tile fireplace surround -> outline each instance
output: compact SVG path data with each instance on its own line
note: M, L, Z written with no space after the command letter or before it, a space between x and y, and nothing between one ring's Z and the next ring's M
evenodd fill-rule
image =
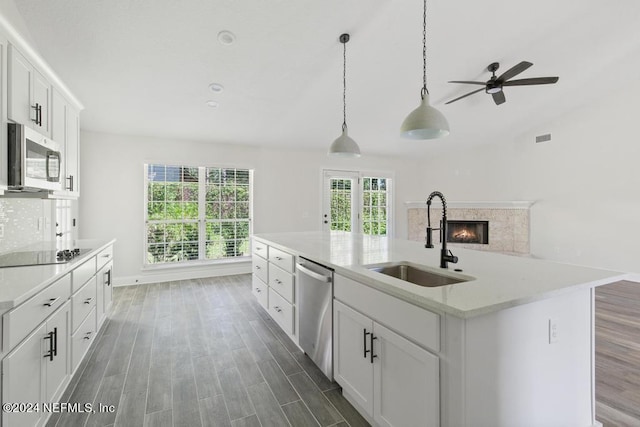
M473 244L447 243L451 248L460 247L514 255L527 256L530 252L530 208L533 202L523 201L507 201L503 202L447 202L447 220L484 220L489 221L489 244ZM426 202L406 202L408 217L408 239L424 242L427 222L427 209ZM432 228L438 228L442 215L441 204L434 201L431 210L431 224ZM439 243L438 231L434 231L433 238L435 244Z

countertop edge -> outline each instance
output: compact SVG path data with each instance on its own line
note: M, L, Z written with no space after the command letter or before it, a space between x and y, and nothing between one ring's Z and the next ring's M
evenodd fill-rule
M30 290L10 301L4 301L0 302L0 313L6 312L25 302L47 287L67 274L68 274L80 264L81 264L107 247L115 243L116 239L115 238L110 240L98 247L66 264L65 265L66 268L62 271L54 274L50 277L32 288ZM9 267L12 268L23 268L40 267L38 266L24 266L20 267ZM90 240L97 241L92 239L86 239Z
M360 273L355 269L363 267L357 265L343 266L337 265L313 255L309 255L294 249L254 234L252 238L273 247L317 262L331 268L337 273L377 290L422 308L442 314L446 313L462 319L467 319L551 298L562 295L582 289L588 289L622 280L628 280L635 276L631 273L622 273L618 275L568 286L559 289L544 291L535 295L497 303L470 310L462 310L402 289L380 280L375 279Z

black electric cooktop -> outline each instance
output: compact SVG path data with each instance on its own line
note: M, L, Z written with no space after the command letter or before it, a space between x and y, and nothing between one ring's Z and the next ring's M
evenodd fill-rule
M27 266L40 265L61 264L69 262L76 257L84 254L90 251L90 249L85 249L73 248L75 249L53 250L27 251L21 252L14 252L0 255L0 268L8 267Z

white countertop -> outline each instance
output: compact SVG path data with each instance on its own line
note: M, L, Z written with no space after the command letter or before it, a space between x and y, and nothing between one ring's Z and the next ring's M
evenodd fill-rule
M412 241L342 232L294 232L290 233L257 234L252 237L283 250L304 257L333 268L335 272L427 309L449 313L462 318L472 317L547 298L577 289L602 285L629 278L630 274L559 263L531 258L511 256L467 249L451 248L460 261L456 264L449 264L449 270L440 269L440 244L432 249L425 249L424 243ZM428 267L436 273L465 278L471 276L472 280L451 285L431 288L415 285L383 274L370 271L362 265L406 261ZM458 268L464 271L458 274L453 271Z
M68 247L92 250L67 263L61 264L11 267L0 268L0 314L20 304L69 272L78 265L116 241L82 239L82 240L70 241ZM22 248L15 251L30 250L56 250L56 242L49 242Z

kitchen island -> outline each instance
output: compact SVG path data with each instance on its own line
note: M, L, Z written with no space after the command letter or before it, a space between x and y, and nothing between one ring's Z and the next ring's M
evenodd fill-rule
M314 261L335 270L333 318L334 378L343 388L343 394L371 423L379 425L494 426L595 426L593 299L593 287L625 279L627 274L533 259L460 249L454 250L460 261L441 270L439 249L427 249L418 242L339 232L299 232L255 235L254 245ZM367 267L399 262L408 263L463 282L437 287L423 287L372 270ZM290 334L294 342L297 337L294 319ZM294 318L298 315L294 296L292 308ZM254 261L268 272L271 266ZM261 302L269 308L268 299Z

